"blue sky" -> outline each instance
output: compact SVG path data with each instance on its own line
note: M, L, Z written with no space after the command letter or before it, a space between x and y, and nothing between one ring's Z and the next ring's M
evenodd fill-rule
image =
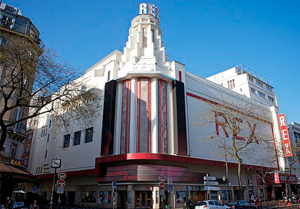
M20 8L24 16L29 17L40 31L42 40L48 47L56 49L58 55L69 64L83 72L115 49L122 51L126 43L131 20L138 15L138 7L140 2L153 3L159 8L160 26L162 30L162 38L166 45L166 50L172 60L176 60L185 64L188 71L204 78L242 63L267 79L274 89L278 99L281 113L286 113L288 122L294 121L300 123L300 0L281 1L277 0L218 0L188 1L180 0L160 1L156 0L152 1L94 0L53 0L49 1L37 0L4 0L3 2Z

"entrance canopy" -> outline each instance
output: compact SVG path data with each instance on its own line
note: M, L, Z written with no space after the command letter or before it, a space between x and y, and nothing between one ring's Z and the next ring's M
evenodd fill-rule
M25 169L20 167L20 168L15 167L11 165L3 163L0 163L0 176L1 180L4 179L10 179L19 180L23 182L26 181L33 181L34 179L31 173L29 172Z

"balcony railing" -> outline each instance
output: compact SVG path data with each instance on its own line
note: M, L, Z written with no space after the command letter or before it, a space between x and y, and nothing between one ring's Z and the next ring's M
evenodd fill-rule
M0 26L15 31L25 34L29 36L38 44L40 48L44 48L45 45L44 44L39 37L39 33L35 26L29 20L25 19L20 19L21 18L13 20L15 21L22 20L23 23L15 22L9 20L1 19L0 20Z

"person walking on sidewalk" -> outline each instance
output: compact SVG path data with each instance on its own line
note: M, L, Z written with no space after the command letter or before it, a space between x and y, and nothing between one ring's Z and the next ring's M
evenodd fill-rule
M255 205L258 209L259 207L259 201L258 197L255 197L254 201L255 203Z
M11 196L7 196L6 207L6 209L12 209L13 207L13 200L9 197Z

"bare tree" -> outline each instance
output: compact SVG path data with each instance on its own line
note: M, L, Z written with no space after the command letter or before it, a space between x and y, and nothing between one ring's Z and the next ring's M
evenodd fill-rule
M54 114L57 109L61 113L62 109L57 107L64 107L66 112L70 112L74 113L74 111L68 111L76 109L76 115L87 116L86 106L89 107L89 99L93 98L95 92L89 91L81 94L83 84L79 79L75 80L79 75L74 69L60 61L51 50L45 48L42 50L36 46L26 38L6 37L7 43L1 46L0 67L0 122L1 134L0 149L2 149L7 136L8 131L17 124L25 124L26 120L50 112ZM16 118L15 113L17 109L22 111L22 117ZM62 114L57 114L61 118Z
M234 159L237 164L237 173L240 196L243 190L242 183L242 165L245 163L252 163L247 161L259 154L258 147L263 146L265 150L261 150L263 153L268 152L269 149L274 151L274 143L271 131L271 120L269 115L268 115L261 109L253 105L243 103L239 104L236 102L227 101L224 99L219 103L212 103L205 113L199 115L199 119L197 119L196 124L199 127L203 126L204 127L209 124L215 124L215 130L205 140L213 141L214 144L219 147L219 150L226 155L226 159ZM255 163L263 162L266 159L259 159L257 158Z

